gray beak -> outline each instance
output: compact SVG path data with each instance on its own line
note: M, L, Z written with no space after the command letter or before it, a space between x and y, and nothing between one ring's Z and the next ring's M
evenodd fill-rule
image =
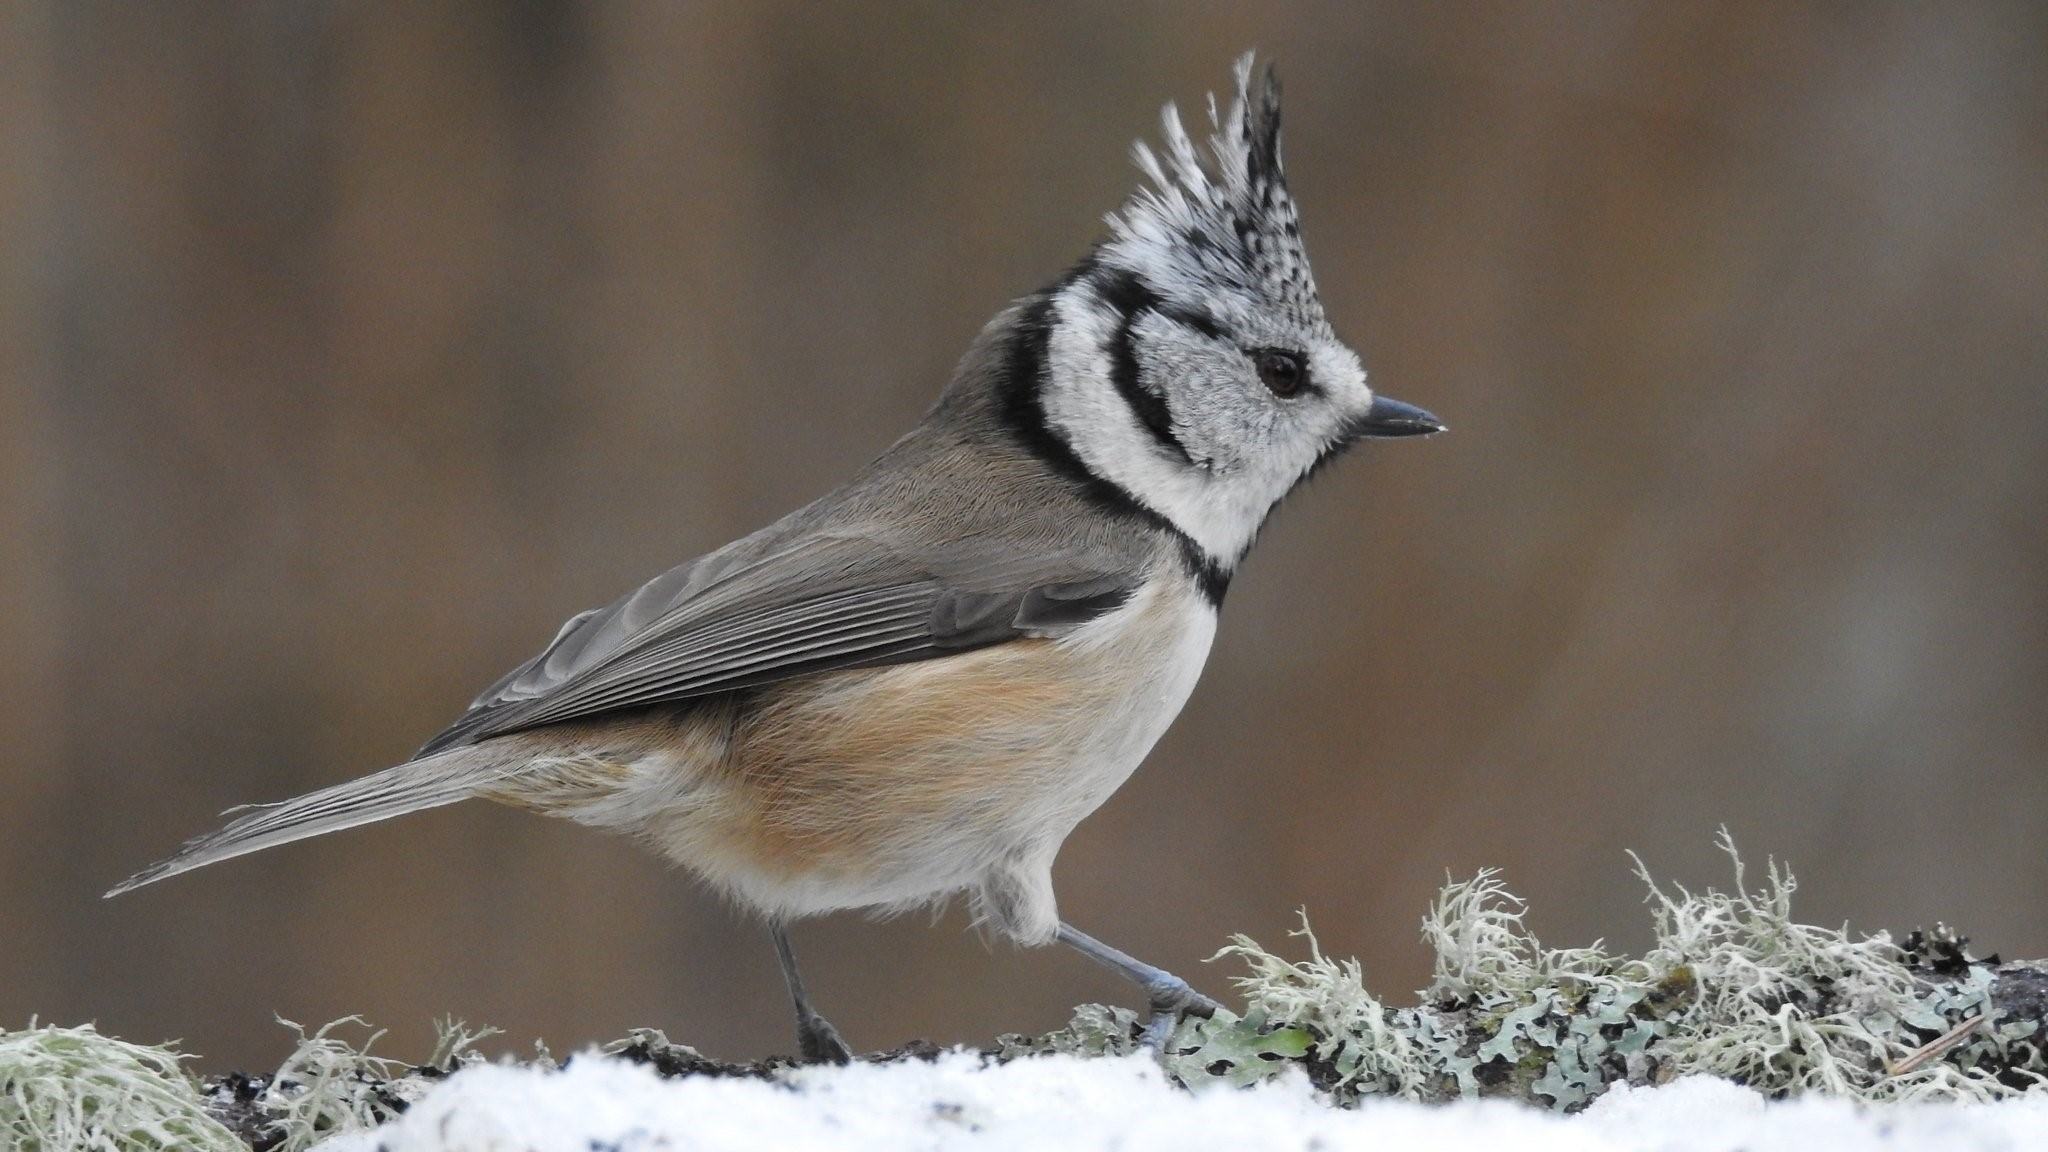
M1437 418L1421 408L1382 396L1376 396L1366 414L1351 425L1352 438L1389 438L1432 435L1446 430L1446 426Z

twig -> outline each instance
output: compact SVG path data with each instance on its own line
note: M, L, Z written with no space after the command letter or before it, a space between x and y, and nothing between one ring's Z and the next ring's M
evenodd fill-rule
M1893 1077L1903 1076L1925 1065L1958 1045L1981 1027L1989 1022L1989 1012L1980 1012L1911 1053L1903 1060L1896 1063L1885 1061L1886 1073Z

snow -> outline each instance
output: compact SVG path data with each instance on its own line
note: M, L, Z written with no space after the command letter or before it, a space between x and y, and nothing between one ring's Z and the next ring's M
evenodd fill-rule
M1867 1105L1817 1098L1775 1103L1727 1082L1696 1077L1651 1089L1617 1088L1570 1118L1497 1100L1434 1107L1387 1099L1348 1112L1327 1107L1298 1072L1247 1091L1219 1088L1191 1094L1171 1085L1148 1058L1037 1057L992 1067L971 1053L952 1053L936 1061L801 1069L784 1081L695 1077L665 1081L643 1066L589 1055L558 1071L500 1065L471 1067L453 1075L393 1124L323 1142L319 1152L646 1152L665 1150L775 1149L904 1150L1186 1152L1191 1149L1325 1150L1397 1148L1679 1152L1860 1152L1869 1148L1968 1152L2048 1147L2048 1096L1985 1104Z

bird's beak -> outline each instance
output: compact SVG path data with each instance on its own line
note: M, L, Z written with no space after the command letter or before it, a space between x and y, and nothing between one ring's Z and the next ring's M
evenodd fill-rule
M1352 438L1389 438L1432 435L1445 431L1447 427L1439 419L1421 408L1382 396L1376 396L1364 416L1354 421L1350 429Z

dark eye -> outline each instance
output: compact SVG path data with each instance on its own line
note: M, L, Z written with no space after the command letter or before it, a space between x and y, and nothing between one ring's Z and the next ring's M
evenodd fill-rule
M1298 394L1307 383L1307 365L1299 353L1279 349L1260 349L1252 355L1262 382L1271 392L1282 398L1290 398Z

